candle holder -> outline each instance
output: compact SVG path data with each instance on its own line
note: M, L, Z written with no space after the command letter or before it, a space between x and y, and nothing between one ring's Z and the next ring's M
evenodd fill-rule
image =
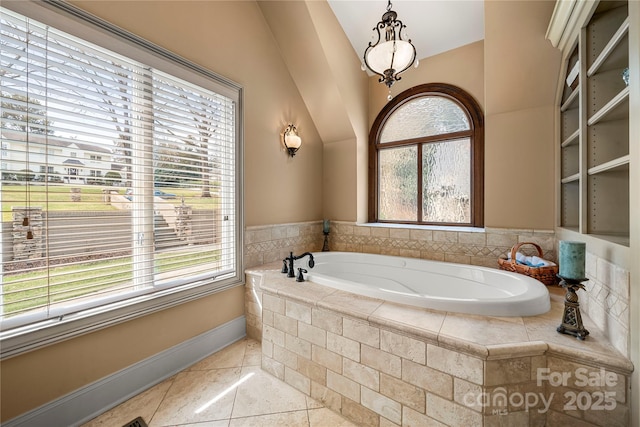
M330 232L326 231L324 233L323 231L324 237L324 241L322 251L324 252L329 251L329 246L328 239L329 233Z
M557 332L572 335L581 340L583 340L589 335L589 331L584 328L579 307L578 296L576 292L579 288L585 290L585 286L581 283L589 279L585 278L581 279L572 279L557 275L560 280L560 286L564 287L566 290L564 305L564 310L561 325L557 327Z

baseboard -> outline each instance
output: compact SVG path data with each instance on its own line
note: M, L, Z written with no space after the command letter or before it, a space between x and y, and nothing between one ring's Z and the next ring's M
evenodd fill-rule
M6 422L3 427L59 427L78 426L125 401L154 385L164 380L217 351L246 336L246 321L244 315L218 327L146 359L93 383Z

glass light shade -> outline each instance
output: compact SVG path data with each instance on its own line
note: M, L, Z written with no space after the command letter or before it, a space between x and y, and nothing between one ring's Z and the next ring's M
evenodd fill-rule
M289 124L285 129L282 135L283 142L287 150L288 154L292 157L294 157L297 151L301 145L301 138L297 134L297 129L293 124Z
M293 148L298 149L301 145L301 139L299 136L290 133L285 135L285 145L289 148Z
M364 66L374 73L380 76L379 82L383 82L390 89L394 82L400 80L399 75L410 67L416 61L416 51L410 39L407 38L406 27L401 21L397 19L397 13L392 10L391 0L389 0L387 7L387 11L382 15L381 19L375 27L372 39L364 53ZM391 92L387 98L391 100Z
M392 69L397 71L401 71L409 67L414 56L414 49L412 44L403 40L391 40L377 45L368 51L366 59L367 63L372 70L382 75L388 69Z

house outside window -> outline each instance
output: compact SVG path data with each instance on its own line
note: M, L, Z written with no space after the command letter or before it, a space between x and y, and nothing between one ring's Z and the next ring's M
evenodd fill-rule
M369 170L369 222L482 227L483 223L483 195L484 119L479 105L468 93L452 85L436 83L418 86L400 94L384 107L376 119L370 133Z
M54 173L54 167L52 166L40 165L40 173L44 174L45 173L50 173L48 174Z
M65 171L60 179L47 185L23 183L0 186L3 227L22 239L17 245L5 245L0 272L0 345L3 355L19 353L24 346L46 341L60 330L69 330L69 321L78 334L108 322L112 314L118 318L131 318L242 284L242 241L241 162L242 90L238 85L156 47L130 34L119 52L113 52L92 43L104 40L103 32L84 40L11 10L0 8L1 59L5 70L0 88L3 107L11 110L12 120L1 120L2 148L10 143L15 156L3 160L3 170ZM89 177L102 177L116 170L117 178L103 181L125 186L105 190L90 184ZM74 20L58 17L55 22L74 32ZM31 114L21 115L25 101ZM110 37L120 41L117 28ZM20 1L11 6L20 10Z

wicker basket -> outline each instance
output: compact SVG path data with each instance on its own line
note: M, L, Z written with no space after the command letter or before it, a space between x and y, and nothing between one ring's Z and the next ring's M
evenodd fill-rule
M538 280L546 285L555 285L559 281L557 277L558 271L558 265L539 267L535 267L519 264L516 261L516 254L521 246L526 245L532 245L537 249L539 257L543 258L543 253L540 246L532 242L522 242L513 246L511 250L511 259L507 259L506 255L501 255L498 260L499 268L506 271L514 272L526 275Z

